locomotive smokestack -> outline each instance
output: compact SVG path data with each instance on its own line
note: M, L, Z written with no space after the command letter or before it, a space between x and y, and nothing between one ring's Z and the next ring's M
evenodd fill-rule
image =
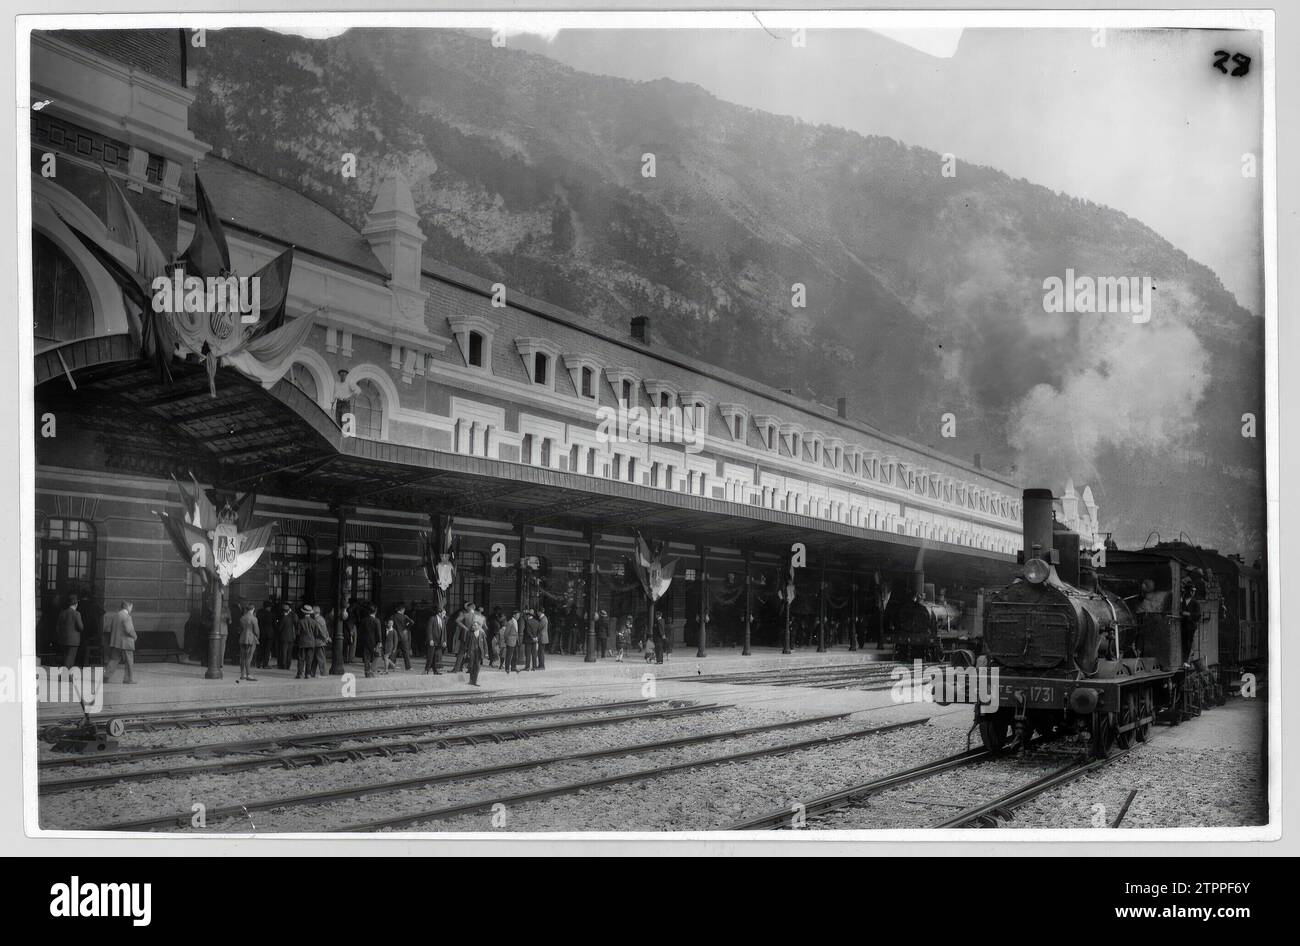
M1050 562L1053 545L1053 495L1050 489L1025 489L1023 495L1023 541L1025 562L1034 557L1040 557Z

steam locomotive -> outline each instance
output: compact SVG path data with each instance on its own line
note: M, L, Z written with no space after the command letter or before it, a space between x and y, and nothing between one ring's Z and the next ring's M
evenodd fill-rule
M1044 489L1028 489L1023 498L1024 546L1021 575L984 601L983 652L976 661L978 673L996 673L997 707L975 705L975 724L984 746L996 751L1027 744L1034 735L1079 734L1087 738L1094 757L1149 739L1151 726L1158 721L1175 725L1225 698L1220 682L1217 606L1199 597L1184 549L1158 548L1130 554L1109 550L1103 575L1075 533L1054 522L1052 492Z

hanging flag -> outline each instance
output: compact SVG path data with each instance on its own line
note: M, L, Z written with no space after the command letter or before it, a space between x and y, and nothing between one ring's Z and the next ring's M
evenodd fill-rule
M206 580L217 578L223 586L240 577L256 563L267 547L276 528L275 522L248 529L255 497L251 492L234 503L226 502L215 516L209 530L169 514L155 511L182 560L204 575ZM192 509L197 510L200 504L196 501ZM187 518L192 512L187 508Z
M792 552L787 552L783 558L781 578L777 593L779 598L789 607L793 602L796 596L796 587L794 563L794 556Z
M103 165L100 165L105 177L107 194L106 225L110 237L135 252L135 271L140 277L145 287L151 287L155 278L168 274L167 258L131 204L118 183Z
M248 337L250 341L255 338L281 328L284 324L289 291L289 284L295 248L291 246L267 264L253 277L259 281L260 307L259 321L255 324Z
M153 362L161 380L170 381L169 361L177 345L176 334L168 320L153 311L150 284L137 272L126 266L104 246L55 211L60 220L85 247L119 286L127 303L128 331L133 344L138 346L141 356Z
M194 233L189 246L183 255L187 272L203 277L224 275L231 272L229 251L223 228L197 173L195 177L197 210Z
M652 602L658 600L670 587L678 560L674 558L664 563L662 542L654 552L638 531L634 529L635 541L635 549L632 561L635 571L645 593Z

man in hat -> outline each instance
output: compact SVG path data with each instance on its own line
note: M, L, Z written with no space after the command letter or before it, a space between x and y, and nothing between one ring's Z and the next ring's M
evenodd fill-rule
M326 654L332 642L328 624L319 606L312 606L311 618L313 622L315 634L315 643L313 669L313 676L323 676L326 672Z
M428 648L424 673L441 674L439 667L441 654L445 647L447 634L447 617L445 607L439 605L438 609L429 619L426 626L426 639Z
M105 674L105 683L110 681L112 668L111 661L114 656L118 657L124 669L124 684L134 684L133 673L133 659L135 647L136 635L131 616L133 602L123 600L117 612L109 616L108 623L109 632L110 662Z
M479 686L478 677L483 659L488 647L484 623L474 623L471 629L469 638L467 642L469 681L470 685Z
M411 628L415 621L406 614L406 604L399 603L392 617L397 640L395 649L401 652L404 662L404 668L409 671L411 667L412 644L411 639Z
M79 599L75 593L68 596L66 607L59 613L57 621L57 641L64 654L63 666L71 667L76 665L83 627L82 617L78 610Z
M381 630L374 606L363 602L358 608L359 616L357 628L358 648L361 653L366 677L374 676L373 662L378 644L380 640Z
M545 655L550 643L549 628L549 621L543 609L539 607L536 612L538 627L537 658L536 665L538 670L545 669Z
M596 623L596 641L599 651L599 656L602 660L606 657L609 628L609 620L608 613L603 609L598 612Z
M312 619L312 607L304 602L299 609L293 623L295 644L297 652L297 663L295 679L310 679L314 674L314 669L317 627Z
M240 621L240 680L255 681L251 673L260 638L260 631L254 601L245 601L242 606L242 615Z
M524 649L524 670L529 671L537 669L537 653L540 630L540 624L534 611L530 609L524 612L524 629L523 633Z
M287 670L291 668L296 643L295 616L293 609L287 602L282 602L280 606L280 613L277 628L277 641L278 645L277 662L278 669Z
M502 641L501 649L502 657L502 669L508 673L512 670L518 672L516 651L519 641L520 634L519 625L520 615L518 611L514 611L509 619L504 622L501 629Z

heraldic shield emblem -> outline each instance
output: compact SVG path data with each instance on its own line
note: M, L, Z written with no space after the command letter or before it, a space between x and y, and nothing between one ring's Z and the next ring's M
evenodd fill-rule
M214 562L218 576L223 585L229 583L235 575L239 552L239 535L235 521L223 520L216 525L213 532L213 544Z

